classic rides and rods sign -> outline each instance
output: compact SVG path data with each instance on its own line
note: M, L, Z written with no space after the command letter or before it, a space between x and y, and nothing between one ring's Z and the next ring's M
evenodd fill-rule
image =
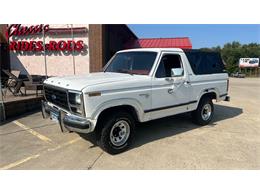
M40 40L36 41L30 40L32 41L17 41L13 39L9 42L9 46L10 50L17 51L44 51L44 49L47 51L80 51L84 48L84 44L82 40L75 41L73 40L62 40L58 41L50 40L50 41L45 43L45 44ZM28 26L23 26L20 24L11 24L13 25L9 25L8 30L7 28L6 36L8 40L13 36L18 37L34 35L41 35L45 34L50 30L49 25L42 25L44 24Z

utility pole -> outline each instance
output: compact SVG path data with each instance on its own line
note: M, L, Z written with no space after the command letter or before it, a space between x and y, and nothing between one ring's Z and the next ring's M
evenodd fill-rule
M5 122L5 111L3 99L2 83L1 73L0 71L0 125L4 120Z
M0 50L0 124L4 121L5 121L6 118L5 113L4 101L2 85L2 70L4 63L5 60L2 59L3 55L2 57L2 53ZM5 44L2 45L2 43L7 43L8 46L9 44L9 40L5 40L4 33L5 35L5 31L7 27L7 25L3 24L1 26L0 24L0 49L2 49L4 50L5 48L1 48L3 46L5 47ZM5 53L4 55L6 55ZM7 90L6 88L5 90ZM9 56L8 57L9 59Z
M73 45L72 50L73 64L73 70L75 76L75 54L74 56L75 52L74 47L75 45ZM74 37L73 28L73 24L71 24L71 36L73 43L74 44Z
M44 54L44 58L45 72L45 77L47 80L47 68L46 55L45 41L45 33L43 29L43 44Z

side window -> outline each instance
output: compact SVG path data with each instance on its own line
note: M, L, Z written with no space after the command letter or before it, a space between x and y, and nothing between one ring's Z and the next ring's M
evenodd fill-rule
M181 59L179 55L175 54L165 54L161 59L160 63L157 69L155 76L156 78L160 78L171 77L171 69L174 68L181 68L182 66Z
M186 49L185 53L187 57L193 71L195 75L209 74L224 73L225 71L225 67L221 57L220 53L214 52L205 52L198 50L191 50L187 51Z

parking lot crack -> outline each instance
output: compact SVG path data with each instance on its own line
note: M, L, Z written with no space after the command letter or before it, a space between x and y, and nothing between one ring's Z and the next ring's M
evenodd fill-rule
M91 170L93 167L103 154L105 152L102 151L93 162L93 163L86 169Z

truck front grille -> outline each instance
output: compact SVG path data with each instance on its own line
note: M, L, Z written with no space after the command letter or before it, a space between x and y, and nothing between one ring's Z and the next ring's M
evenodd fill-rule
M44 93L46 100L64 109L69 110L68 101L67 91L65 90L59 89L52 87L44 85Z

